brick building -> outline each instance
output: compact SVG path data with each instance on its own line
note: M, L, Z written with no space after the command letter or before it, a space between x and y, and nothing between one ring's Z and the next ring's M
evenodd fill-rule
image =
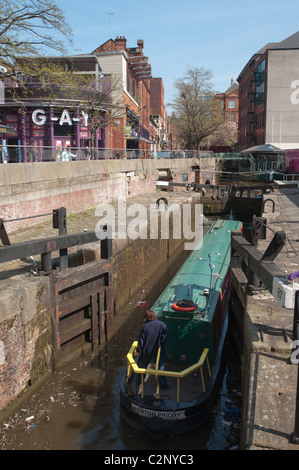
M155 150L162 150L166 148L168 144L167 116L165 107L164 102L164 89L163 82L162 78L150 78L150 115L152 124L156 127L155 144Z
M225 141L230 140L228 137L234 136L237 132L239 117L239 87L232 77L230 87L226 91L222 93L216 93L216 97L218 101L224 116L224 121L227 126L221 126L218 133L216 140L211 140L209 148L212 152L219 153L231 152L234 145L226 143Z
M217 97L220 102L221 108L225 115L225 122L227 123L234 124L238 127L239 115L239 85L232 78L230 87L223 93L217 93Z
M239 150L265 144L271 144L283 150L299 148L299 101L298 96L299 78L299 31L281 42L267 44L250 58L238 77L240 99L239 120Z
M167 126L167 118L164 103L164 90L162 78L152 78L151 67L148 57L144 56L143 51L144 44L142 39L137 41L137 47L127 47L127 40L123 35L114 40L110 39L93 51L99 61L103 74L113 74L121 79L121 89L115 94L114 99L124 103L124 116L108 129L108 147L115 149L142 150L149 151L160 150L166 140Z

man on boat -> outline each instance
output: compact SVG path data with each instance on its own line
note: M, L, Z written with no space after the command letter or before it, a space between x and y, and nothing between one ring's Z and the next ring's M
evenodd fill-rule
M136 351L136 356L138 357L137 364L139 368L147 368L152 358L155 362L158 353L159 345L161 348L160 359L158 368L160 370L164 370L164 360L165 346L169 331L165 323L159 320L155 312L151 310L147 310L145 317L145 322L141 329L138 340L138 345ZM160 387L163 391L169 387L164 376L159 376ZM141 382L140 374L138 374L137 381L139 386ZM129 381L129 385L133 378L132 375ZM140 388L138 392L140 394Z

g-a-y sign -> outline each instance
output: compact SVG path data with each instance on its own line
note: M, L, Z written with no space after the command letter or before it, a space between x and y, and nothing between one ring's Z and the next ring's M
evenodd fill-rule
M50 118L51 121L59 121L60 126L61 125L66 124L72 125L74 121L75 122L81 121L79 117L73 117L72 119L68 110L63 110L61 114L60 118L55 116L51 117ZM33 123L39 126L41 126L45 124L47 119L46 114L46 112L42 109L37 109L33 111L32 116ZM81 114L84 120L84 126L88 126L88 114L81 110Z

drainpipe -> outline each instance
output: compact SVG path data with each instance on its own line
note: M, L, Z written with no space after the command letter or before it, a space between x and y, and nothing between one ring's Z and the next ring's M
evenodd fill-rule
M21 141L23 156L23 162L27 162L27 150L26 131L26 120L25 111L23 107L22 106L21 113L21 117L20 115L21 123Z
M51 106L49 109L50 125L49 123L50 135L50 144L51 148L52 160L55 161L56 159L56 153L54 137L54 122L52 118L53 118L53 109Z
M79 109L77 109L75 114L77 119L75 127L75 144L77 149L80 149L80 114Z

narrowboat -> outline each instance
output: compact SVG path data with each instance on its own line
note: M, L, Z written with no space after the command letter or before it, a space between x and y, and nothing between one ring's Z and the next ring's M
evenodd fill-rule
M158 370L160 349L155 363L149 365L147 369L138 368L134 355L138 341L134 341L127 355L127 370L126 377L120 387L120 412L123 419L132 426L147 433L152 437L165 437L189 432L203 425L210 417L216 395L219 390L220 381L224 368L228 321L229 273L230 260L231 232L242 230L242 223L234 220L216 220L209 228L203 239L192 252L164 291L151 308L156 314L159 320L167 325L169 333L165 348L165 357L164 370ZM166 377L168 388L164 390L160 389L159 374ZM142 384L138 386L136 377L140 374ZM129 379L133 373L133 379Z

